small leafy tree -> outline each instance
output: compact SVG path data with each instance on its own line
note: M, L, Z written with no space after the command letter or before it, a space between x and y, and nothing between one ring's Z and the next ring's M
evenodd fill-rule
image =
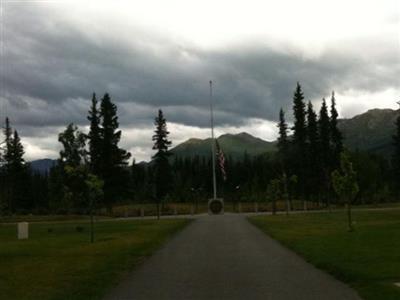
M95 175L90 173L87 173L86 180L85 179L86 192L86 196L88 203L89 207L90 221L91 226L90 227L91 237L90 239L92 244L94 241L94 221L93 223L94 215L94 211L95 211L98 200L102 198L103 196L103 190L104 182Z
M86 136L78 130L78 127L71 122L64 131L59 134L58 140L62 144L63 148L60 152L60 163L64 165L77 166L84 163L86 159L86 148L85 150L86 142Z
M71 197L72 202L76 201L76 199L80 199L80 205L90 216L90 239L93 244L94 240L94 228L93 223L94 213L98 200L102 199L103 193L103 181L89 171L89 167L86 165L81 165L75 166L67 165L64 167L66 175L70 178L69 185L65 187L67 196Z
M351 209L351 205L354 199L359 191L359 188L356 177L356 173L353 169L348 153L342 151L340 162L340 169L332 172L332 183L334 190L342 201L347 205L348 225L349 232L354 230L352 222Z
M73 207L82 207L84 204L84 181L86 169L84 164L86 160L86 151L85 147L86 143L86 136L78 130L78 127L71 123L67 127L63 132L59 134L59 141L63 146L60 152L59 167L62 175L63 191L63 202L67 210Z

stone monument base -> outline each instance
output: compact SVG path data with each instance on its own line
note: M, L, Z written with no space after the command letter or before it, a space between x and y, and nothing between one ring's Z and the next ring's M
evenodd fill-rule
M208 204L208 212L211 216L211 214L215 215L220 214L224 214L224 200L221 198L217 198L215 199L209 199Z

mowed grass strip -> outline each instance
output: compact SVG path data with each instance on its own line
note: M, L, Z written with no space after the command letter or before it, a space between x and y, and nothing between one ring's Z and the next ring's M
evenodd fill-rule
M167 219L163 220L103 221L95 224L95 243L91 244L90 239L89 225L87 221L47 223L30 223L30 238L26 240L16 240L16 224L0 224L0 299L92 299L101 299L108 289L117 284L123 276L144 258L150 255L175 233L187 225L191 221L183 219ZM83 231L79 232L76 227L82 227Z
M249 218L250 222L278 241L295 251L317 267L330 273L337 278L347 283L358 291L364 299L379 300L400 299L400 288L395 286L394 282L400 282L400 210L387 210L383 211L354 211L355 232L347 232L346 212L300 214L269 216L258 216Z

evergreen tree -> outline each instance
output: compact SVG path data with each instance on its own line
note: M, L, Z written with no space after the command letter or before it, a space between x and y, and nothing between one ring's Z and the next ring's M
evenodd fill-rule
M2 161L2 166L1 171L2 179L1 198L0 209L6 212L10 212L12 207L12 198L11 179L8 175L9 171L9 168L11 160L12 136L12 129L10 125L9 118L6 116L4 130L3 128L4 140L2 150L3 150Z
M279 130L278 145L277 143L280 159L281 161L284 169L285 169L287 160L288 158L288 140L287 136L288 130L288 126L285 119L285 114L282 108L280 109L279 118L279 122L277 126L278 126Z
M64 188L64 181L65 173L61 164L53 166L50 170L49 175L48 187L49 201L49 208L52 213L65 213L69 203L65 203Z
M104 201L109 211L111 211L112 207L116 200L122 197L124 192L128 189L129 179L129 172L126 168L131 154L125 150L118 147L121 137L121 131L118 130L119 126L117 112L117 106L112 102L108 93L107 92L101 100L100 115L102 120L101 133L102 146L101 155L101 178L104 182Z
M338 128L338 123L337 119L338 117L338 113L336 109L336 103L335 94L336 93L332 92L331 101L331 107L330 114L331 112L330 122L330 131L332 146L332 166L333 168L337 168L340 164L340 157L341 153L343 150L343 138L341 133L339 129Z
M96 94L94 92L92 98L91 106L88 117L87 117L90 122L90 130L88 136L89 142L89 146L90 168L92 173L98 175L99 175L101 170L102 148L102 143L100 123L101 121L100 117L100 113L98 109L98 102L96 98Z
M320 145L321 155L323 158L323 162L325 163L329 163L329 159L331 152L330 142L331 132L330 120L326 103L326 101L323 97L323 100L322 105L320 110L318 123L319 129Z
M304 96L301 87L298 82L293 98L294 125L293 129L294 131L293 137L293 141L296 147L298 147L297 151L304 151L306 147L304 147L306 139L306 110L304 100Z
M393 136L394 151L393 154L393 162L394 178L397 178L394 182L395 188L396 186L397 191L400 191L400 184L399 180L400 176L400 114L399 114L395 122L395 133Z
M26 210L32 208L29 202L28 187L29 189L29 177L28 170L25 164L24 155L24 149L17 131L14 130L13 136L10 142L9 160L7 166L7 175L10 181L9 182L11 190L11 198L10 207L11 211L15 211L17 209L22 209Z
M307 165L308 163L307 172L307 189L308 194L314 194L314 192L318 190L319 184L319 158L318 139L319 141L318 133L318 129L317 116L314 110L311 102L309 100L307 108L307 146L308 150L307 153Z
M330 124L330 120L326 103L324 98L322 104L320 111L318 123L319 131L319 150L321 161L321 170L322 186L324 189L323 194L325 198L327 204L329 207L330 197L330 193L329 195L330 187L330 175L331 171L330 166L331 150L330 135L331 137L330 128L331 128Z
M35 210L40 213L48 213L49 203L49 178L47 173L42 174L38 172L32 172L32 171L27 174L30 178L29 183L29 193L27 198L32 209L36 209Z
M306 193L305 189L306 185L305 183L306 179L306 162L304 159L307 150L306 147L307 130L306 121L306 112L303 93L301 87L298 82L296 89L294 93L293 100L294 125L293 130L293 151L291 159L291 163L294 168L294 174L298 174L299 184L299 192L302 197L306 196L305 193Z
M4 159L6 167L8 166L11 160L12 139L12 129L10 125L10 122L8 117L6 117L5 122L4 132L3 132L5 137L4 144L5 144L4 149Z
M319 141L318 132L318 127L317 116L313 108L313 106L311 102L309 100L307 108L307 134L308 150L310 151L315 159L318 151L318 139Z
M4 174L3 172L4 180L4 191L2 191L3 197L4 199L2 205L4 209L10 212L14 212L19 208L26 208L29 206L27 198L28 196L27 189L29 185L29 179L23 156L24 154L24 150L17 131L12 129L8 116L5 121L4 136L5 136L4 147Z
M165 119L161 108L158 112L158 115L155 119L154 124L156 127L152 139L154 143L153 150L157 150L156 154L152 158L154 165L154 173L155 195L158 207L170 190L171 184L171 171L169 163L169 159L170 153L168 150L172 143L168 139L169 132L167 129L166 119ZM159 207L157 210L159 211Z
M19 168L25 164L25 160L24 160L23 156L25 153L18 132L14 129L14 134L12 139L11 142L11 154L10 152L11 160L11 166L16 169Z

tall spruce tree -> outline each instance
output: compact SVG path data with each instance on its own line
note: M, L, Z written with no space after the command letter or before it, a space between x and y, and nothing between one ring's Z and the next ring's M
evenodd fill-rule
M101 121L100 116L100 112L98 109L98 102L96 98L96 94L94 92L92 96L91 106L88 117L87 117L90 122L90 130L88 136L89 142L89 146L90 168L92 173L96 175L100 175L101 170L102 148L102 141L100 123Z
M321 172L322 186L324 190L323 194L327 205L330 206L330 176L331 170L330 166L331 158L331 135L330 128L331 130L330 120L326 103L326 101L323 97L323 101L320 110L318 123L319 131L319 150L321 161Z
M299 194L303 197L305 197L306 189L305 191L306 169L306 162L304 159L307 150L306 147L307 130L306 121L306 110L304 101L304 97L301 86L298 82L293 97L293 111L294 115L293 138L293 152L292 163L294 167L294 172L298 177L299 185L298 183L299 190Z
M19 136L17 131L12 129L9 118L6 116L4 131L5 140L4 145L4 181L5 185L3 193L5 199L3 208L9 212L14 212L19 209L28 209L30 205L28 199L28 191L29 181L28 170L25 164L24 155L24 150Z
M305 145L307 132L306 125L306 107L304 101L304 97L301 86L298 82L293 97L293 102L294 124L293 128L294 132L293 137L293 141L298 151L305 151Z
M343 139L342 134L339 129L338 127L338 123L337 119L338 117L338 113L336 109L336 103L335 94L333 90L331 98L331 106L330 111L331 115L330 120L330 132L332 147L332 153L331 160L332 168L334 169L339 167L340 163L340 156L343 150Z
M11 182L10 182L12 190L12 210L19 209L30 210L32 206L29 200L28 190L29 186L29 177L28 170L25 164L25 161L23 157L25 152L19 136L17 131L14 129L13 137L11 141L11 145L10 158L8 170L8 177L10 178Z
M6 209L7 205L7 201L6 197L7 193L6 188L7 184L6 183L6 177L4 163L4 162L5 140L0 140L0 216Z
M394 183L395 188L396 186L397 192L400 192L400 180L399 182L400 174L400 109L398 112L399 114L395 122L395 133L393 136L393 143L394 147L393 158L393 164L392 162L394 174L393 178L394 177L395 178Z
M158 112L158 116L156 117L154 122L155 128L154 134L152 138L154 144L152 149L157 151L152 158L154 165L154 174L155 196L158 208L158 218L159 216L159 205L164 199L170 190L172 181L171 176L171 170L168 159L171 154L168 150L172 143L168 138L169 132L167 129L167 125L166 120L161 109Z
M313 106L311 102L309 100L307 108L307 136L308 150L311 152L313 156L317 155L318 149L318 139L319 141L318 132L318 125L317 116L313 108Z
M288 133L288 126L285 119L285 114L282 108L280 109L279 118L279 123L277 124L279 131L278 143L279 159L280 159L284 169L285 169L287 160L288 160L288 137L287 139Z
M101 100L100 115L102 120L101 133L102 144L101 157L101 177L104 182L104 202L110 212L112 210L112 206L119 198L123 197L128 188L129 180L129 172L126 168L131 154L118 146L121 138L121 131L118 130L119 126L117 111L117 106L112 102L108 93L107 92Z
M4 141L4 159L6 167L6 169L8 165L11 160L11 156L12 140L12 130L9 119L7 116L5 120L5 125L3 133L4 133L5 140Z
M25 161L23 157L25 153L25 152L18 133L17 130L14 130L13 139L12 137L10 155L11 159L10 164L13 169L17 170L22 169L25 163Z
M331 127L330 120L326 103L326 101L323 97L323 99L319 115L318 126L319 128L320 148L322 160L325 165L329 165L329 159L331 155Z
M4 187L3 196L4 200L2 206L4 211L11 212L13 211L13 184L14 186L13 180L11 175L10 177L10 170L12 163L12 144L13 134L9 119L10 118L6 117L5 122L3 133L5 138L4 143L4 153L3 157L4 163L4 169L3 167L4 173L3 172L4 180Z
M309 101L307 108L307 158L307 190L308 194L312 196L318 190L319 182L318 182L320 177L319 172L319 151L318 142L319 138L318 133L318 129L317 116L313 108L311 101Z

